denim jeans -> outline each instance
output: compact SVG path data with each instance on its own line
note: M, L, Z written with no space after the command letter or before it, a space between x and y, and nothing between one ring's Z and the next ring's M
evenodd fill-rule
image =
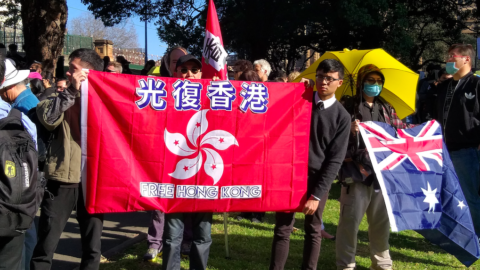
M476 234L480 237L480 198L479 194L480 182L480 151L475 148L469 148L456 151L450 151L450 156L459 180L463 192L468 204L471 214Z
M25 235L24 246L22 254L22 270L30 270L30 262L32 258L34 249L37 243L37 233L35 223L36 222L32 222L32 224L30 228L25 232Z
M193 233L193 241L190 253L190 270L206 270L210 248L212 241L211 235L212 213L172 213L170 214L165 214L165 225L163 237L163 259L162 270L180 270L180 252L183 235L184 225L184 220L187 216L191 217Z

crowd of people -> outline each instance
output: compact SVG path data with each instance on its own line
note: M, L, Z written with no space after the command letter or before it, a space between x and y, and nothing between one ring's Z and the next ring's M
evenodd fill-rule
M470 45L456 44L449 48L446 59L446 69L429 72L427 78L419 83L416 120L409 123L398 118L393 106L380 96L387 79L379 68L371 64L361 67L357 75L355 97L345 96L337 102L334 94L343 83L344 67L338 60L326 59L319 63L314 80L302 78L300 82L317 89L312 96L312 113L310 129L307 200L303 208L305 239L301 269L317 269L322 237L336 241L336 269L351 270L356 268L355 259L359 226L365 213L369 224L370 269L389 270L393 265L389 250L390 225L382 193L357 125L366 121L384 122L395 128L405 128L435 118L443 128L444 138L470 209L476 233L480 235L480 106L478 88L480 78L471 73L474 51ZM88 70L131 74L126 58L117 57L116 61L101 57L92 49L77 49L69 55L69 69L64 77L52 78L52 74L44 71L41 63L35 61L26 69L20 69L22 60L11 53L7 59L0 55L0 118L6 117L12 108L21 111L23 124L36 143L39 155L39 178L47 179L37 228L34 223L18 236L8 237L0 236L0 269L51 269L53 256L68 219L74 209L80 229L82 255L80 269L98 269L101 258L101 242L104 214L91 214L86 211L80 175L81 148L80 143L80 85L88 77ZM151 262L163 257L162 269L180 269L181 256L190 258L190 269L207 269L211 240L212 213L165 213L152 210L148 233L148 248L143 259ZM182 47L173 47L163 57L160 68L160 76L184 79L201 79L203 63ZM231 80L266 82L270 81L286 83L295 80L301 73L278 73L271 79L271 65L264 59L254 61L238 60L228 75ZM270 261L270 269L284 269L288 257L290 235L295 229L295 213L278 212L275 216L275 224ZM335 237L324 231L322 216L331 185L337 177L341 183L339 222ZM263 222L264 213L252 212L237 215L238 220L247 219L254 223ZM155 65L154 61L146 63L142 74L146 75Z

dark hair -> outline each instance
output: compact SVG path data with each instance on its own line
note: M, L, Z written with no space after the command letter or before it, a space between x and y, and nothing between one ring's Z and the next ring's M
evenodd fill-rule
M9 46L8 44L8 48L11 50L13 49L17 50L18 48L19 47L15 44L10 44Z
M446 73L446 68L441 68L438 73L438 78L439 78L444 74Z
M107 69L108 65L111 61L110 62L110 57L108 56L104 56L103 59L103 67L104 67L103 71L105 71Z
M68 81L68 79L64 77L58 77L56 80L56 82L64 81Z
M51 83L52 83L53 77L53 73L48 71L46 71L43 77L43 79L47 80Z
M31 90L34 95L41 94L45 91L45 88L43 83L42 80L38 79L31 79L30 82L30 86Z
M103 67L104 63L103 61L97 53L93 50L91 49L81 48L72 52L69 56L69 60L73 60L75 58L80 58L81 61L87 63L88 67L92 69L98 71L103 71Z
M280 77L276 77L276 79L275 77L273 81L276 82L285 82L284 79L285 78Z
M234 72L244 72L248 70L253 70L253 65L250 61L241 59L242 60L237 60L234 65Z
M475 53L472 45L470 44L454 44L449 47L448 52L449 53L454 50L458 50L458 52L463 56L467 56L471 58L470 63L472 66L472 62L474 58L475 60Z
M160 68L160 76L163 77L172 77L172 73L171 75L169 68L169 63L167 61L167 54L164 55L161 61Z
M257 73L258 72L256 72L252 70L247 70L243 72L242 73L239 77L239 80L244 81L252 81L261 82L261 80Z
M344 68L343 64L338 61L334 59L324 59L317 67L316 72L320 71L319 70L323 71L323 73L336 72L338 72L339 76L339 79L343 79L344 77Z
M149 71L152 67L156 66L154 65L156 64L154 60L148 60L144 66L144 69L148 69Z
M0 43L0 48L6 48L4 44L2 43Z

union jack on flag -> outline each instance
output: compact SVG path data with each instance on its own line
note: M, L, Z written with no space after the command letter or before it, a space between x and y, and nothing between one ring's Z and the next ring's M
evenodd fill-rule
M392 231L415 230L431 242L453 255L467 267L474 263L480 256L480 249L477 237L474 230L471 215L448 152L443 141L442 130L438 122L430 121L410 129L396 129L386 123L374 122L359 123L359 129L367 150L384 199Z
M443 163L442 156L442 135L437 133L441 126L435 120L426 123L419 133L415 135L407 133L404 129L397 130L397 136L391 135L382 127L373 122L360 123L360 125L365 131L366 136L363 138L368 140L374 153L379 152L392 151L389 155L377 164L380 170L392 170L408 159L418 171L431 171L429 163L424 158L428 158L436 161L441 168Z

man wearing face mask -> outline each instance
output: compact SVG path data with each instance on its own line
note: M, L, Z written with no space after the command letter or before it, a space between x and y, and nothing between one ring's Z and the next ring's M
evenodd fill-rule
M336 261L337 269L344 270L355 270L355 257L357 242L357 235L362 218L366 213L369 224L369 238L370 256L372 261L370 269L379 270L392 269L392 262L389 252L389 240L390 227L385 203L372 167L365 145L360 137L358 126L358 122L373 121L384 122L398 128L405 128L404 124L397 116L392 106L379 96L382 91L385 79L379 68L373 65L364 65L358 73L355 97L344 97L341 101L351 116L352 121L347 153L339 174L342 185L340 201L341 205L340 217L336 235Z
M471 45L467 44L455 44L450 47L448 51L446 67L446 72L454 76L448 79L438 86L438 93L436 105L436 109L434 112L435 119L441 124L443 130L444 140L448 150L456 172L458 176L460 185L467 201L474 225L477 236L480 235L480 197L478 193L480 185L480 171L479 167L480 161L480 97L479 88L480 78L474 75L471 71L471 67L475 53Z

